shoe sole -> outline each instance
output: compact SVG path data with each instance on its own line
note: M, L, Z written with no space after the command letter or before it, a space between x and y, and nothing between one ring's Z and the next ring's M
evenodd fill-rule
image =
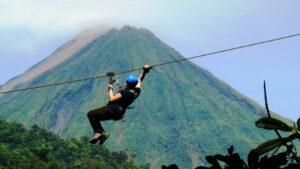
M100 140L101 134L99 137L91 139L89 142L89 143L94 144L95 144Z
M105 141L109 138L109 134L107 137L103 135L102 134L99 138L99 145L101 145L105 143Z

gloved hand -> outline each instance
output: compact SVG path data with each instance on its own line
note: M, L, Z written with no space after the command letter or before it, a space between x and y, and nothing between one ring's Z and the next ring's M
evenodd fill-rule
M150 66L146 64L146 65L143 66L143 69L144 73L149 73L149 72L152 67L150 67Z

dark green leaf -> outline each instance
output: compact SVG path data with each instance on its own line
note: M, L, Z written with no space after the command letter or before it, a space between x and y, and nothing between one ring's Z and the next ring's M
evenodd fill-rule
M268 152L274 149L287 143L288 142L289 142L295 139L296 137L297 139L297 135L296 133L288 137L284 138L279 138L271 140L268 141L258 146L255 150L258 155L260 155Z
M300 129L300 118L298 118L297 123L297 127L299 131Z
M206 161L210 163L213 167L217 169L221 169L221 167L218 162L216 158L213 156L206 156Z
M233 154L234 148L232 144L231 146L228 150L228 154L231 155Z
M256 153L256 149L254 149L250 151L248 155L248 164L250 168L257 168L259 160L259 156L257 152Z
M255 123L257 127L266 129L271 130L275 130L273 129L284 131L292 131L293 128L289 126L285 123L280 120L273 118L268 117L264 117L256 121L256 123Z

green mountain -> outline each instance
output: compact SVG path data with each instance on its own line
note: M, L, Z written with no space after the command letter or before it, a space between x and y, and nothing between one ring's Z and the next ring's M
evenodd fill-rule
M258 129L254 126L254 122L258 117L265 116L264 109L223 82L215 77L208 71L190 62L186 61L154 68L145 79L139 99L134 102L134 108L127 111L124 123L111 121L103 122L104 126L111 135L106 144L111 150L120 150L135 154L138 161L144 163L150 163L151 167L156 168L162 164L176 163L182 168L190 168L203 163L205 155L225 152L232 143L240 153L245 155L251 149L268 138L273 136ZM23 81L12 86L5 85L1 88L21 88L103 75L109 71L121 72L127 70L138 68L147 63L151 65L183 58L178 52L161 41L152 33L145 29L139 29L125 25L121 30L113 29L96 37L80 47L61 62L32 76L27 81ZM86 115L88 111L106 104L107 100L107 78L88 81L12 94L6 94L0 98L0 115L10 121L18 121L27 126L35 124L49 129L65 138L91 135L92 131ZM47 63L47 58L20 77L38 69ZM79 38L60 48L53 54L62 53ZM118 80L123 81L125 75L119 75Z
M111 152L103 147L99 148L98 146L87 146L87 138L82 138L82 141L74 139L64 140L53 133L41 128L36 125L32 126L28 131L23 125L16 123L9 123L0 118L0 168L3 169L63 169L91 169L89 168L99 169L103 168L108 169L122 169L126 168L135 169L145 169L149 167L145 166L141 166L135 165L132 159L127 156L124 152Z

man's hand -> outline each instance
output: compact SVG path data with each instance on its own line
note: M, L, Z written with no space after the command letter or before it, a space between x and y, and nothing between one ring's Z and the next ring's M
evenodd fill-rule
M151 67L150 66L146 64L146 65L143 66L143 69L144 73L148 73L150 71Z
M145 64L143 67L143 74L142 72L139 76L139 80L136 86L136 88L140 88L142 84L142 82L145 77L148 72L149 74L149 72L152 67L148 66L150 65Z

